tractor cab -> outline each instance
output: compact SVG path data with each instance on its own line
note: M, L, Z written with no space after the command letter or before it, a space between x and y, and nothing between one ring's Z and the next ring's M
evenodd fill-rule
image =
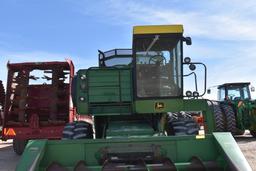
M251 96L249 87L250 83L248 82L242 82L240 83L226 83L218 86L218 100L221 101L231 100L232 101L247 100L251 100Z

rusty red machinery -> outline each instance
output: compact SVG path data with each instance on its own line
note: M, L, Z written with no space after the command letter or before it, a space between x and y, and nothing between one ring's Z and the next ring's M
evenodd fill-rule
M74 74L74 67L71 60L67 60L63 62L40 62L18 63L7 63L8 72L7 85L6 91L5 106L3 114L3 121L2 140L13 139L13 145L14 151L18 154L22 154L27 141L31 139L61 139L63 128L66 123L74 121L75 113L71 100L71 84Z

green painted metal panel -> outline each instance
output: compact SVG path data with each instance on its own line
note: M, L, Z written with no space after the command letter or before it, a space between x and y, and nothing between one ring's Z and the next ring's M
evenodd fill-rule
M88 90L89 100L88 98L89 103L104 102L111 103L109 102L114 102L131 101L131 89L130 70L110 69L97 69L93 70L93 69L87 71L88 81Z
M124 138L139 137L143 136L145 137L149 136L153 136L155 132L152 127L152 126L147 123L144 123L140 121L112 121L110 122L107 130L106 133L107 138Z
M236 142L231 134L232 133L225 132L221 133L213 133L213 135L219 145L223 151L223 152L227 157L228 161L232 164L233 168L239 171L252 171L251 167L250 166L244 156Z
M183 99L155 99L151 100L151 99L149 100L136 100L135 103L135 112L139 114L148 113L155 113L172 112L170 111L175 112L182 111L183 109ZM160 109L156 109L155 107L156 103L164 103L164 108Z
M134 152L147 151L152 145L158 148L158 153L171 159L179 168L183 168L188 165L189 161L192 156L198 156L201 160L206 161L214 161L223 154L218 153L217 147L217 143L214 143L214 139L212 135L207 135L205 139L196 140L195 136L166 137L135 138L119 139L110 139L106 140L102 139L94 140L53 140L49 141L41 140L33 141L32 143L33 145L27 148L23 156L22 157L21 161L26 161L26 163L33 163L35 160L36 166L35 170L43 170L53 161L59 162L64 166L68 168L73 168L77 162L81 160L85 160L90 169L95 170L100 170L101 166L98 162L101 155L102 150L106 148L118 151L119 152ZM40 158L36 160L37 156L29 152L32 146L42 148L35 154L39 154ZM19 168L29 168L29 165L22 162L20 162L17 170L22 170ZM221 162L225 162L224 160Z
M89 114L88 103L88 94L86 76L86 71L88 70L79 70L77 73L77 77L75 85L76 87L75 92L76 90L76 100L75 104L77 105L77 112L80 114ZM81 98L84 98L84 101L81 100Z
M16 171L25 171L29 170L33 171L35 170L39 170L39 165L41 164L43 156L45 155L46 146L47 142L47 140L42 140L38 141L30 140L26 146L26 149L23 154L19 162L16 167Z
M88 87L88 94L89 100L88 98L89 103L104 102L118 102L120 99L120 93L119 86L120 88L119 75L119 70L109 69L92 69L87 71Z
M170 158L175 164L179 171L185 171L185 169L190 163L191 156L198 156L203 162L212 161L216 161L223 168L220 170L227 170L227 166L235 168L239 171L250 171L251 169L235 141L230 133L215 133L212 135L206 135L206 139L198 139L194 136L181 136L177 137L173 136L167 137L130 138L116 139L77 140L40 140L30 141L30 142L25 151L17 166L17 171L28 170L44 170L53 161L57 162L69 169L72 170L78 161L83 160L87 163L88 168L93 171L101 171L102 166L99 161L105 150L121 153L144 152L154 149L157 150L157 154L163 156Z
M77 74L78 74L77 85L76 84L77 98L76 96L77 112L80 114L87 114L89 113L97 115L109 114L113 114L131 113L132 93L131 70L128 68L90 68L86 70L79 70ZM81 96L84 99L81 102ZM129 105L126 104L129 103Z
M121 115L130 114L132 113L130 104L125 104L121 105L98 105L94 107L92 105L90 108L90 113L92 113L94 115Z

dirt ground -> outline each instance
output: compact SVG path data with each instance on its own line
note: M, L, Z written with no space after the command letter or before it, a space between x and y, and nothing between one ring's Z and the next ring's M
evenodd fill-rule
M12 145L12 141L10 140L6 141L8 142L4 142L0 141L0 171L14 171L17 164L20 158L21 157L17 155L13 152ZM245 135L238 137L236 137L236 141L238 142L239 146L249 163L253 170L254 171L256 171L256 139L251 137L251 136L248 131L247 133L246 131Z

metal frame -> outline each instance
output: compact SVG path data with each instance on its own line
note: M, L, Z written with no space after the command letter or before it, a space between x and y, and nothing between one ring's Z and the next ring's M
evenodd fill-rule
M204 74L205 72L204 77L204 81L205 79L204 84L204 90L203 94L199 95L199 97L201 97L205 95L207 87L207 68L205 64L200 62L192 62L188 63L183 63L183 65L188 65L192 64L197 65L202 65L204 68ZM184 75L183 74L183 78L184 76L188 76L194 73L195 75L195 79L197 83L197 78L196 73L192 72L190 74ZM188 97L184 95L183 97Z
M121 49L114 49L103 52L99 50L98 49L99 54L98 55L98 59L99 67L105 67L106 65L105 66L105 61L111 59L118 57L123 58L121 57L126 58L128 57L126 56L131 56L132 59L132 53L130 54L124 55L120 55L116 52L118 52L118 50L131 50L132 52L132 49L126 48L119 48ZM113 51L115 52L114 55L106 57L105 54L106 53L110 52ZM102 54L102 59L101 57Z
M11 85L11 81L10 80L12 77L10 70L18 70L24 68L28 68L32 67L36 69L47 69L54 68L54 66L65 65L67 65L70 71L69 78L69 90L68 94L69 98L69 122L73 121L76 114L76 113L71 101L71 86L72 80L74 77L74 66L72 61L68 59L67 58L65 62L56 62L58 61L50 62L39 62L17 63L10 63L8 62L7 66L9 70L7 80L8 80L7 84L7 88L5 102L4 116L3 125L2 138L3 140L12 139L14 138L26 140L31 139L46 139L44 138L53 139L60 139L62 136L62 131L66 123L52 124L44 126L39 126L41 125L35 126L38 128L33 128L35 123L34 124L32 120L27 126L21 124L17 125L18 124L9 124L7 125L8 106L10 105L10 101L7 99L9 98L11 93L8 89ZM11 135L7 135L8 131L14 131L15 133Z

